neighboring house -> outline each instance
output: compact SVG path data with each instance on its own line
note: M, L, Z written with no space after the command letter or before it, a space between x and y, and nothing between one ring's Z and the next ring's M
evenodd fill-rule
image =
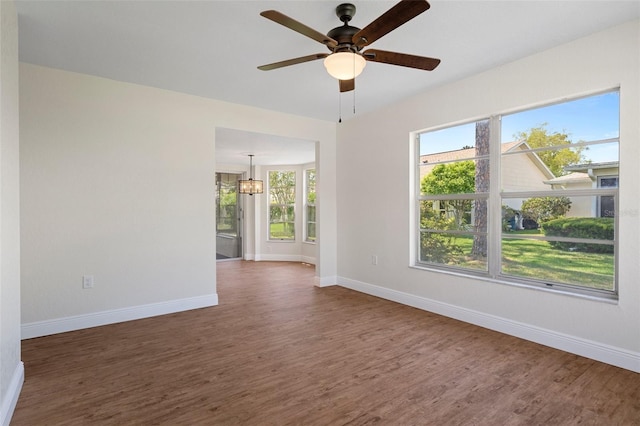
M548 186L544 184L555 177L548 167L546 166L535 152L519 153L532 149L524 140L502 143L501 152L503 156L501 161L502 177L502 187L505 192L519 191L548 190ZM475 158L475 148L457 150L425 155L420 155L420 182L438 164L448 163ZM504 203L515 210L521 210L522 199L514 198Z
M552 189L557 190L565 190L599 188L618 188L619 162L615 162L593 163L569 166L564 171L571 172L566 175L545 181L545 185L551 185ZM571 197L572 204L567 216L572 217L615 217L615 203L613 197L609 196L599 196L595 200L591 197Z
M618 184L619 162L592 163L569 166L565 168L567 174L556 178L535 152L518 153L532 148L524 141L515 141L502 144L501 152L503 157L501 162L502 176L502 188L504 192L541 190L547 191L550 185L552 190L566 190L600 188L617 188ZM567 216L572 217L615 217L615 203L613 197L607 196L602 196L595 199L591 197L570 197L572 204ZM420 182L437 165L475 158L475 147L426 155L420 156ZM522 199L514 198L506 200L504 204L515 210L521 210Z

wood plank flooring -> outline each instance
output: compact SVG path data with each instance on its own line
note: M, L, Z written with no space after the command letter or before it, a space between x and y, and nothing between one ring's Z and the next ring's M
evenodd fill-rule
M22 357L27 374L11 426L30 425L370 425L640 425L640 374L635 373L339 287L318 288L313 286L313 267L292 263L234 261L217 263L219 306L23 341Z

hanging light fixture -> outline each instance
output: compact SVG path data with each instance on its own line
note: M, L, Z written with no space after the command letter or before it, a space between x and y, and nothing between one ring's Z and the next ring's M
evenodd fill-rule
M241 194L246 194L250 195L263 193L263 180L253 180L253 173L252 160L253 154L249 154L250 160L250 178L247 180L238 180L238 192Z
M360 54L349 51L343 51L331 54L325 58L324 65L328 73L333 77L339 80L351 80L358 76L362 72L366 65L366 59Z

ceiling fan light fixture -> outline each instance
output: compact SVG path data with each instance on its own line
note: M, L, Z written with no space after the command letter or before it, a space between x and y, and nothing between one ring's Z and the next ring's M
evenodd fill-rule
M352 52L337 52L326 57L324 61L324 65L328 73L333 77L339 80L350 80L360 75L366 65L366 60L362 55Z

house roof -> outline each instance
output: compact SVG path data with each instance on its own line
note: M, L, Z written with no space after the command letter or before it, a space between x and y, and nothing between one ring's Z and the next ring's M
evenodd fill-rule
M476 152L475 148L467 148L463 149L424 155L420 155L420 163L426 165L443 163L468 159L472 159L476 157ZM501 153L503 154L520 150L529 150L531 148L525 140L502 143L501 148ZM554 178L553 174L535 152L528 152L526 155L545 176L550 179ZM428 170L421 170L421 175L425 174Z
M583 183L591 183L592 181L588 174L583 172L572 172L572 173L551 179L543 182L546 184L553 185L561 185Z
M435 153L420 156L420 162L423 164L427 164L444 162L455 161L474 158L476 155L476 148L466 148L464 149ZM527 143L523 141L513 141L511 142L503 143L501 147L501 152L503 153L511 151L516 147Z
M614 161L612 162L588 163L569 166L565 167L566 172L567 171L584 172L588 172L588 170L604 169L617 168L619 167L619 161Z

